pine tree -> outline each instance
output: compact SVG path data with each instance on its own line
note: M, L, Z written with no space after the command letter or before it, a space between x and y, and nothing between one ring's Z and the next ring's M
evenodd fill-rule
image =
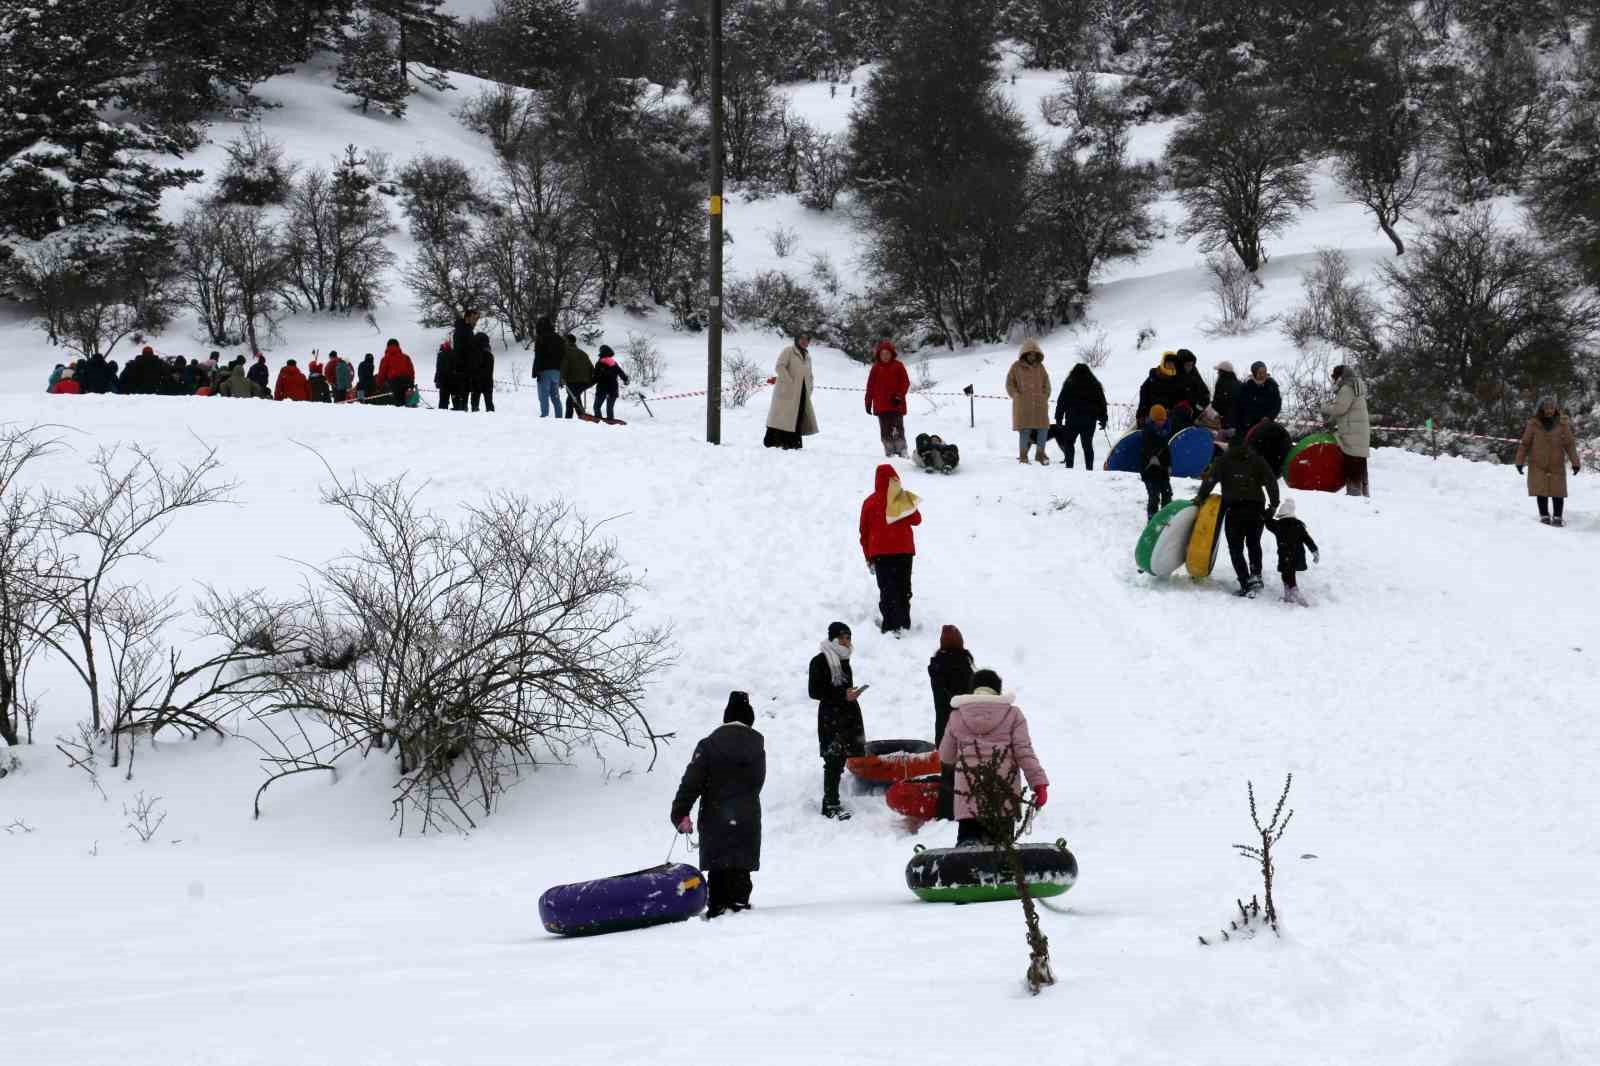
M368 6L371 13L391 20L396 28L396 55L399 79L408 84L413 77L430 88L442 91L452 88L442 68L456 53L457 19L441 10L446 0L370 0Z
M374 104L392 116L399 117L404 115L410 88L408 81L401 76L398 58L391 45L393 25L381 17L361 13L352 23L352 31L342 46L335 88L359 99L363 114Z

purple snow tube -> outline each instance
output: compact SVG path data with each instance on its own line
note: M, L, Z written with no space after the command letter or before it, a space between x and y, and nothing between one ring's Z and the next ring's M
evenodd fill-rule
M708 900L705 879L697 868L683 864L668 864L597 880L555 886L544 892L539 901L540 919L548 932L566 936L587 936L642 928L685 920L703 911Z

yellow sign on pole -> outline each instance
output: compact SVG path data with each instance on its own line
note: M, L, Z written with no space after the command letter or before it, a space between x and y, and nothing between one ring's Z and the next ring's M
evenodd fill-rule
M713 196L710 198L709 211L710 215L719 217L722 213L722 196Z

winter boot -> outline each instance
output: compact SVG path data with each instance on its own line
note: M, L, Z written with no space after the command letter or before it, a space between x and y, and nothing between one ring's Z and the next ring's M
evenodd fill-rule
M1564 518L1559 516L1552 518L1551 525L1557 527L1564 527Z
M1039 445L1036 449L1035 459L1041 465L1050 465L1050 460L1043 445Z
M1552 519L1546 515L1540 515L1540 523L1548 526L1553 524Z
M1028 448L1026 444L1020 445L1019 456L1019 464L1027 465L1029 461Z

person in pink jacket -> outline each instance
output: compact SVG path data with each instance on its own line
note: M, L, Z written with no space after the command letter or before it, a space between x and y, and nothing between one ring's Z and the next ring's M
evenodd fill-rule
M951 699L952 712L938 750L942 765L956 769L954 812L958 825L957 845L993 843L981 826L964 779L963 764L975 766L987 763L997 751L1003 751L1002 772L1007 774L1015 790L1019 770L1034 794L1034 805L1043 808L1048 797L1048 778L1034 750L1026 719L1014 701L1014 695L1003 691L1002 679L992 670L984 669L973 674L974 692Z

